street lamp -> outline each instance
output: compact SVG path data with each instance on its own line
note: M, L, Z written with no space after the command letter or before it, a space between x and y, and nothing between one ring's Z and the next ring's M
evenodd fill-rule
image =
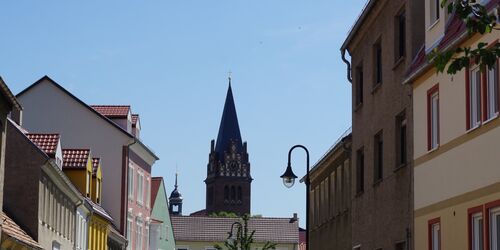
M308 149L302 145L295 145L289 150L288 157L288 162L287 167L284 174L280 176L283 180L283 183L287 188L291 188L294 184L297 177L293 172L291 165L291 155L292 151L296 148L302 148L306 153L306 160L307 158L306 167L306 175L305 179L306 191L306 243L306 250L309 250L309 246L310 242L308 237L309 233L309 205L310 201L309 197L310 189L309 172L310 168L309 153Z
M231 226L231 228L229 232L228 233L228 238L227 238L233 245L236 242L236 245L237 247L238 241L237 243L235 239L234 237L233 239L233 230L235 225L237 227L236 238L237 240L239 235L240 234L243 227L243 225L239 222L234 222Z

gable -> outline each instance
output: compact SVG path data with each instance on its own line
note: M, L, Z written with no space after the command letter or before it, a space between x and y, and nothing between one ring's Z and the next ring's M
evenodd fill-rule
M115 123L98 112L79 99L47 76L45 76L21 92L16 96L19 101L24 107L24 123L28 130L33 130L39 132L51 132L49 131L41 131L31 128L33 124L48 123L38 127L50 127L57 131L57 120L69 123L75 126L81 128L92 122L97 123L101 129L106 129L109 133L126 140L134 137ZM39 112L39 114L33 114L41 108L50 112ZM52 124L55 126L50 126Z

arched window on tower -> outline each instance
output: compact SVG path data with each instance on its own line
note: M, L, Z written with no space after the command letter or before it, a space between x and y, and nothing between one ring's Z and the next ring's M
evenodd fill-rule
M231 189L231 200L234 201L236 200L236 191L234 186L232 186Z
M229 188L230 187L226 186L224 188L224 200L226 203L229 199Z
M238 202L241 203L242 201L242 189L240 185L237 190L237 192Z

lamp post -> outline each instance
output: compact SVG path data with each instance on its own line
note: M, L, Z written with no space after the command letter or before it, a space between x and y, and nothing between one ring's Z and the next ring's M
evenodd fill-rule
M243 227L243 225L239 222L234 222L231 226L230 232L228 232L228 237L227 239L231 241L232 245L233 244L235 243L235 247L237 247L238 242L233 238L233 230L235 225L237 227L236 238L237 240L240 234Z
M310 200L309 198L310 188L309 169L310 171L309 153L308 149L302 145L295 145L289 150L288 157L288 163L284 174L280 176L283 180L283 184L288 188L291 188L294 184L297 177L293 172L291 165L291 155L292 151L296 148L302 148L306 153L307 162L306 163L306 175L305 179L306 191L306 250L309 250L309 242L310 244L309 237L309 208Z

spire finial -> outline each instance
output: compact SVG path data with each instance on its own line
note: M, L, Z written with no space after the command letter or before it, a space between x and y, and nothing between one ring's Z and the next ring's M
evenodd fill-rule
M175 185L174 186L176 190L178 186L178 173L176 170L175 179Z
M228 75L229 86L231 86L232 72L230 71L229 70Z

